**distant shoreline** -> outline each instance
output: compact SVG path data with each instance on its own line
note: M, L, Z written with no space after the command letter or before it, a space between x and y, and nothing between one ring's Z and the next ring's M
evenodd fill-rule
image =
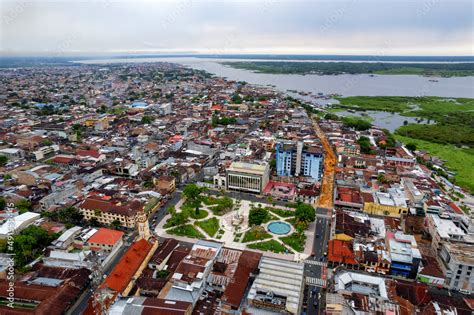
M0 55L0 68L38 67L51 66L76 66L79 64L92 64L96 61L105 60L131 59L163 58L183 58L212 59L218 62L265 62L286 63L290 62L297 63L339 63L341 62L351 64L355 63L360 64L368 63L413 64L449 64L453 65L458 64L474 64L474 56L382 56L360 55L295 55L249 54L202 54L189 53L185 54L113 54L107 55L101 54L77 55L27 56L14 56Z
M344 61L326 62L317 62L313 61L309 62L281 61L228 61L220 63L237 69L242 69L260 73L272 74L327 75L352 74L389 75L418 75L432 77L463 77L474 76L474 63L432 63L376 62L348 62Z

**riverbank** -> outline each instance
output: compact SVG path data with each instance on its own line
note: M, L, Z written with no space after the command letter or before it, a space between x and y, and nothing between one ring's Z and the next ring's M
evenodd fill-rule
M238 69L242 69L252 71L259 73L274 74L296 74L305 75L309 74L328 75L353 74L364 74L405 75L417 75L435 77L459 77L474 76L474 63L396 63L378 62L375 58L374 62L317 62L313 61L309 62L281 61L234 61L220 62L224 65Z

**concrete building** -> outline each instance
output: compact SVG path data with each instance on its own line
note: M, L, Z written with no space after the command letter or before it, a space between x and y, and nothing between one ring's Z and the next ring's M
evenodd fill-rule
M393 233L391 232L386 232L387 245L389 252L391 264L390 267L390 274L404 277L414 279L417 277L418 270L422 256L417 246L417 243L413 235L407 235L400 232Z
M171 114L172 110L172 104L170 103L167 103L163 104L156 104L152 106L153 110L154 110L160 114L161 115L167 115Z
M0 149L0 155L6 156L8 159L9 160L16 160L20 159L24 157L24 151L18 148L6 148L4 149Z
M206 280L212 269L215 260L222 248L222 244L218 243L200 240L194 244L189 255L187 256L180 262L171 279L171 283L172 287L167 291L162 291L158 297L161 298L190 302L195 306L204 290L206 286Z
M120 231L104 228L99 228L87 241L87 245L93 250L97 249L99 250L103 250L107 252L111 252L123 245L123 237L124 233Z
M17 234L34 222L40 218L40 214L32 212L26 212L16 216L10 219L5 221L0 227L0 239L4 239L8 237L10 231L14 231L13 234Z
M182 301L178 301L166 299L161 299L146 297L136 296L134 297L120 298L112 305L109 311L110 315L130 314L139 315L154 314L159 315L163 314L182 315L191 315L193 310L192 303Z
M457 290L468 293L472 292L474 288L474 275L473 271L474 267L474 245L457 243L444 243L441 248L440 255L440 259L442 262L441 267L442 267L446 277L445 286L449 289Z
M437 251L439 251L443 242L458 241L462 241L467 234L450 219L445 217L443 218L436 214L427 214L425 221L425 223L432 238L432 248Z
M73 269L77 269L84 268L91 269L93 264L91 258L91 251L69 252L56 250L50 252L49 257L44 257L43 262L45 266L66 268Z
M81 233L82 229L80 226L74 226L66 231L57 239L52 242L52 245L57 248L65 250L66 249L73 244L75 238Z
M305 145L303 142L283 141L276 144L276 152L277 176L303 176L310 177L315 180L320 180L323 172L323 152L321 147Z
M174 177L170 176L162 176L158 178L153 178L153 180L155 184L159 189L169 193L174 192L176 188L176 181Z
M269 180L269 174L270 172L268 163L264 162L260 163L233 162L230 167L226 171L226 175L227 179L226 184L226 190L248 192L254 193L261 194Z
M37 150L33 152L36 161L39 161L52 156L58 152L59 152L59 146L57 145L53 145L49 146L45 146L41 147Z
M119 221L122 226L129 228L134 228L136 223L135 221L137 213L143 208L140 202L135 200L130 202L127 204L119 204L90 197L84 200L79 206L79 210L86 220L90 220L94 218L100 223L110 225L115 220Z
M283 312L293 314L300 314L301 308L301 302L303 295L303 291L304 265L300 263L291 262L263 256L259 265L259 273L251 287L247 297L249 305L258 308L267 309L274 312Z
M344 271L335 275L334 280L334 289L337 294L329 294L327 302L327 314L401 314L399 306L396 301L393 301L389 288L389 280L382 277L374 276L353 272L348 272ZM341 312L345 309L350 312Z
M46 196L39 201L42 211L48 210L51 206L58 205L65 203L79 193L79 187L73 183L68 185L62 189L55 191Z

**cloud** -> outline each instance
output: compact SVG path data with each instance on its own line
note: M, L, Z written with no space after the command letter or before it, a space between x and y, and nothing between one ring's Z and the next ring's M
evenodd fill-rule
M386 0L280 1L276 0L246 1L204 1L186 0L164 1L59 1L22 1L0 0L1 29L0 46L2 53L53 53L59 51L66 53L126 52L177 51L181 50L207 52L323 53L353 53L376 54L383 47L389 54L472 55L473 47L472 2L462 0Z

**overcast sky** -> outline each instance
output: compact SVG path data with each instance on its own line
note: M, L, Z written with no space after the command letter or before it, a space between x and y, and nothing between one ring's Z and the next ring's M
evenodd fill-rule
M0 0L1 25L0 30L0 48L2 54L64 54L128 52L137 53L168 52L231 53L364 54L387 55L473 55L473 0L369 0L285 1L281 0L199 1L194 0L144 1L85 0L79 1L22 1Z

